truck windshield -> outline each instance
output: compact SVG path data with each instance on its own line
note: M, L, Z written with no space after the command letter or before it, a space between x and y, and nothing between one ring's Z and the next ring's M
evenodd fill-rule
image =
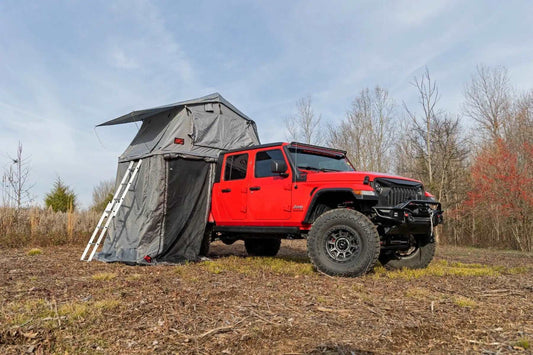
M289 153L295 165L300 169L326 172L333 171L337 172L354 171L354 169L343 155L335 155L323 154L309 150L298 149L294 148L289 148Z

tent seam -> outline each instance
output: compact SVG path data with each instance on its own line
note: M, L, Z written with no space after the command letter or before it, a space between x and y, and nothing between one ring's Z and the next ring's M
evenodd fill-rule
M163 194L164 192L163 213L163 217L161 221L159 241L158 251L157 255L161 254L162 252L162 244L165 234L165 228L168 209L167 207L168 203L168 177L169 161L164 159L163 159L165 167L165 180L164 189Z

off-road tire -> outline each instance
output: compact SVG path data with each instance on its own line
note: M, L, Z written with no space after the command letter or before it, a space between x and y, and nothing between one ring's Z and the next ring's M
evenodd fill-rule
M258 239L245 239L244 242L247 253L251 256L275 256L278 252L280 248L281 243L281 239L275 238L264 238Z
M415 249L407 255L402 255L402 253L396 252L383 252L379 257L380 262L387 270L395 270L404 268L411 269L419 269L426 268L432 260L435 254L436 246L434 239L429 236L418 236L416 239Z
M343 208L329 210L317 218L313 224L307 238L308 254L315 268L321 272L329 275L355 277L360 276L373 269L377 262L380 250L380 238L375 226L366 216L359 212Z

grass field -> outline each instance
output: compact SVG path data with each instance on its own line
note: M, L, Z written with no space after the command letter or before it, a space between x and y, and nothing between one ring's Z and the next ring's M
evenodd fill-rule
M467 248L439 247L435 261L425 270L389 272L379 266L369 275L355 279L330 277L313 271L305 253L305 241L285 241L277 258L253 258L245 256L243 244L239 242L231 246L216 243L211 246L210 260L186 265L133 266L78 261L84 246L61 246L41 248L3 249L0 253L0 353L107 353L146 354L150 353L241 354L300 354L441 353L531 353L533 345L533 254Z

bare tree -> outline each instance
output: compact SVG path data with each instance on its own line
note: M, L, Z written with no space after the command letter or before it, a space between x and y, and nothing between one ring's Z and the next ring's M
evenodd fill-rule
M299 141L310 144L321 144L323 139L320 129L321 116L315 113L312 107L312 101L310 96L298 99L296 104L297 112L295 115L289 116L286 122L286 128L288 132L288 139L290 140Z
M19 142L16 155L15 157L9 157L10 161L9 167L5 169L2 179L2 197L4 206L14 207L18 209L32 202L30 191L33 186L29 181L30 170L29 163L29 158L23 156L23 145Z
M519 146L524 146L524 144L528 144L533 145L533 90L531 90L517 97L513 102L513 106L512 113L504 123L504 136L505 140L513 144L514 148L520 150Z
M101 182L93 188L93 192L92 195L93 201L90 209L99 212L103 212L109 202L113 198L113 194L115 189L115 180L106 180Z
M438 88L436 82L432 80L427 66L424 72L420 78L415 77L411 83L418 90L418 102L422 110L422 114L418 115L408 108L404 102L404 107L411 120L413 127L417 132L419 137L423 142L423 146L419 146L420 150L419 152L427 167L427 180L432 186L434 178L431 144L432 132L432 123L439 112L436 111L436 106L440 98Z
M450 197L459 187L453 184L453 180L460 175L465 179L470 149L470 144L462 134L459 118L453 118L446 114L442 113L431 120L431 133L429 139L431 155L431 163L427 162L426 132L412 123L406 126L405 132L399 141L397 150L399 158L396 169L399 174L419 179L427 183L428 189L434 193L438 199L446 205L451 201ZM430 174L429 167L432 167L431 173L433 178L431 184L429 178Z
M486 66L480 65L465 88L465 100L463 106L464 114L478 123L479 127L483 133L487 134L493 139L501 138L503 126L505 121L509 116L511 107L511 91L507 69L504 67L495 67L491 68Z
M383 171L388 170L391 164L390 153L396 135L394 115L395 106L386 89L377 86L372 90L367 88L362 90L352 103L351 109L347 112L346 117L338 126L329 127L328 145L346 150L350 159L357 169L364 170Z
M410 121L402 138L399 142L397 151L399 156L397 170L400 174L412 177L425 182L426 189L435 195L436 199L442 203L444 209L449 212L461 208L470 188L469 165L469 158L470 146L462 133L459 118L454 118L442 113L433 118L430 123L431 130L429 138L431 155L429 163L426 142L426 130ZM456 242L462 234L459 225L464 215L449 213L448 223L437 232L437 238L441 238L443 234L441 229L444 228L449 241ZM431 167L432 183L429 178L430 174L429 167Z
M433 126L431 146L432 146L433 156L434 175L435 181L434 185L436 188L435 192L437 199L447 206L446 207L460 203L464 200L468 182L467 173L469 148L469 144L464 136L461 135L461 128L459 118L452 118L446 115L444 115L435 120Z
M463 231L457 234L459 242L462 236L470 236L463 239L462 243L479 246L488 246L509 247L527 250L533 250L533 200L530 195L533 188L533 90L520 95L515 95L511 87L506 69L502 67L491 67L479 66L469 82L465 87L465 99L462 111L476 123L480 139L472 155L472 163L467 177L469 181L466 201L454 216L454 210L450 209L447 227L451 226Z

